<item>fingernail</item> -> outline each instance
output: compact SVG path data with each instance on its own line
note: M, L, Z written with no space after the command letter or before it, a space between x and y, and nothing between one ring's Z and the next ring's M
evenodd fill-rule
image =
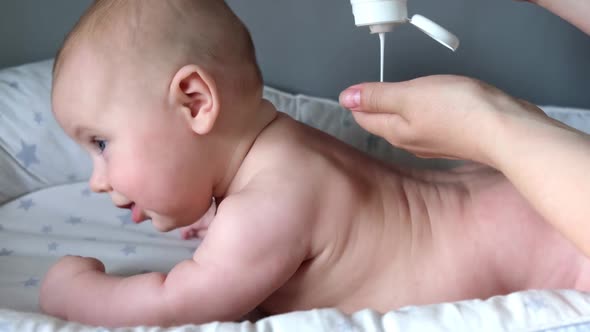
M360 106L361 98L361 93L360 89L356 88L349 88L343 92L340 99L341 105L345 107L350 109L352 108L356 108Z

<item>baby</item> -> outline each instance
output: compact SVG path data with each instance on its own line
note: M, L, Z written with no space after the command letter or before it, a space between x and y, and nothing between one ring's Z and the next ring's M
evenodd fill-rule
M96 0L67 38L55 62L52 101L56 118L65 131L92 155L94 169L90 182L91 190L109 194L115 206L131 209L135 223L149 219L160 232L190 226L204 215L214 197L219 208L193 258L179 263L168 274L150 273L123 278L106 274L103 264L95 259L70 256L60 259L45 276L39 297L44 312L70 320L104 326L153 325L165 326L221 320L235 320L257 307L270 314L322 307L336 307L348 313L368 307L383 312L405 306L491 296L531 288L570 288L587 290L588 262L574 247L543 221L500 172L475 164L448 171L405 171L376 160L331 137L281 114L262 97L262 82L251 39L245 27L222 0Z

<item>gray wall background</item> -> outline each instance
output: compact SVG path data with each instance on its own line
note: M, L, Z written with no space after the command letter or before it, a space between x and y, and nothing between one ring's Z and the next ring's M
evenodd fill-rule
M409 0L409 15L418 13L427 16L457 34L461 40L461 46L457 53L450 52L407 23L387 37L385 80L392 81L403 80L429 74L460 74L482 79L514 95L536 103L590 108L590 38L563 20L533 5L509 0ZM342 89L354 83L379 80L378 37L369 34L367 28L355 28L349 0L227 0L251 30L266 84L294 93L302 93L335 99ZM54 55L64 36L90 1L86 0L0 0L0 67L4 67L49 58Z

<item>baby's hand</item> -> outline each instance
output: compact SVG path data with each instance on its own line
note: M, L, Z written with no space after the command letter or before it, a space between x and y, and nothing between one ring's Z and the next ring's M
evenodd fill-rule
M185 240L196 238L203 239L206 235L209 227L215 216L216 206L214 202L213 202L208 210L198 221L191 225L184 227L180 228L181 238Z
M406 149L421 157L436 157L472 160L494 166L494 151L502 148L496 139L496 135L502 135L504 130L511 127L505 125L513 121L547 122L549 118L536 106L516 99L482 82L464 77L454 76L431 76L400 83L368 83L354 86L344 91L340 97L341 104L353 111L353 115L360 126L372 133L384 138L393 145Z
M43 281L41 287L39 300L42 311L51 315L62 318L67 318L67 314L68 310L67 305L68 302L67 295L75 291L72 289L75 279L83 274L92 273L105 273L105 268L101 261L94 258L75 256L65 256L50 268Z

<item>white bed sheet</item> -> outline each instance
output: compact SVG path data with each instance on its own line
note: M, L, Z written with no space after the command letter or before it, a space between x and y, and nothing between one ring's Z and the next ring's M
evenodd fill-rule
M354 332L366 331L383 332L405 332L409 331L428 332L493 332L502 331L525 332L590 332L590 318L586 309L589 305L588 298L576 292L568 291L541 292L531 291L512 294L502 297L495 297L485 301L467 301L427 306L405 308L382 315L370 310L363 310L351 315L346 315L334 309L321 309L291 313L269 317L253 323L247 321L238 323L224 322L217 322L200 325L188 325L170 328L144 327L109 329L108 331L129 332L191 332L296 332L319 331ZM107 331L105 329L66 322L42 315L18 312L0 309L0 332L53 331L68 332Z

